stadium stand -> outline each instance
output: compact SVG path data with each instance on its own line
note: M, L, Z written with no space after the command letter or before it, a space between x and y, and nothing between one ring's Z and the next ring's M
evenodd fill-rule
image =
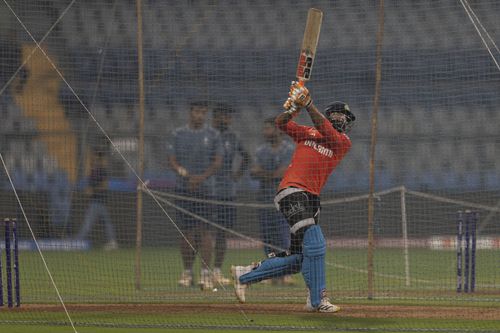
M413 187L458 188L474 189L486 183L490 188L499 183L496 174L500 160L494 142L484 146L475 135L479 132L486 136L496 134L500 116L494 106L500 100L496 86L476 76L478 68L491 66L478 38L461 38L471 33L473 26L461 23L467 18L459 5L444 5L433 11L425 10L430 1L393 1L387 6L383 55L392 61L385 66L379 126L380 172L384 173L379 185L385 187L406 183ZM283 73L295 67L296 55L287 53L287 49L297 47L296 35L301 35L301 26L284 27L273 23L282 16L297 20L307 5L299 1L277 1L272 6L263 0L259 0L260 6L254 6L254 2L225 0L234 9L230 12L214 13L212 5L193 1L180 2L172 1L155 9L155 0L149 0L144 15L149 19L144 29L146 92L146 131L156 142L147 156L150 174L160 174L166 164L158 160L162 153L159 141L166 140L168 132L185 122L184 112L190 100L209 91L214 99L227 101L238 105L235 127L242 137L249 138L249 147L252 152L259 142L260 130L251 120L274 115L281 105L286 85L260 87L266 84L266 73ZM135 20L134 8L127 2L92 1L76 4L61 21L59 38L50 42L67 46L52 49L58 59L70 59L79 65L64 69L76 90L104 128L112 128L125 137L135 135L137 128L137 78L136 31L134 26L127 23ZM367 179L358 175L368 173L368 144L375 60L372 53L376 28L375 3L356 0L342 3L330 2L324 10L333 13L326 21L321 36L322 47L318 58L327 53L333 60L325 63L318 60L314 85L323 84L335 77L332 89L339 98L349 101L359 116L357 125L352 134L360 144L354 146L348 167L340 167L347 179L353 179L344 187L367 188ZM4 120L0 124L1 133L5 136L13 132L36 133L36 121L23 115L8 94L3 94L0 111ZM488 2L475 4L493 32L500 30L498 20L487 12L499 4ZM455 162L453 158L458 155L468 161L455 175L448 174L446 166ZM314 96L320 106L330 100L331 91L323 89ZM436 133L446 140L429 147L428 143ZM61 98L64 102L74 97L62 86ZM248 17L257 17L261 25L249 27ZM440 96L440 86L452 91L454 95ZM411 179L403 179L399 170L406 167ZM269 103L253 105L253 95ZM47 11L47 18L36 22L54 22L54 17ZM400 140L399 151L394 151L391 140ZM64 3L55 1L53 5L59 11L64 8ZM27 20L37 12L26 10L23 14ZM480 168L479 160L485 160L490 169ZM456 145L456 140L469 141L468 145ZM244 82L232 82L232 78L245 78ZM472 107L475 111L474 118L467 115ZM291 2L297 10L286 11ZM14 160L12 165L24 165L22 161ZM21 149L22 154L30 155L32 151ZM48 25L34 30L47 31ZM429 155L435 156L432 162L427 159ZM400 152L415 151L411 155ZM49 175L54 170L44 170ZM18 151L10 146L9 151Z

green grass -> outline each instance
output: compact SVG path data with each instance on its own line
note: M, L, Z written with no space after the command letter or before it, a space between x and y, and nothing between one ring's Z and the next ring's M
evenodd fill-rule
M195 299L207 299L205 294L202 298L197 289L181 290L177 287L177 280L181 272L181 264L178 249L144 249L142 259L142 291L136 291L134 284L134 266L135 254L132 249L125 249L114 252L93 251L85 252L45 252L47 263L64 298L71 302L151 302L178 301L179 294ZM436 251L421 249L410 251L410 286L406 285L403 255L401 250L383 250L375 251L375 291L381 295L398 297L430 299L445 295L456 297L454 292L456 280L455 255L452 251ZM366 298L367 292L366 250L340 250L330 252L327 258L328 288L336 293L338 298ZM23 297L26 302L56 302L55 294L38 254L34 252L21 252L20 259ZM475 298L499 297L494 294L500 284L500 272L497 268L500 251L478 250L477 279L478 289L485 293L481 296L475 295ZM226 275L231 263L246 264L262 258L262 252L254 250L229 251L226 260ZM302 293L291 292L289 288L274 288L273 292L289 294L289 298ZM291 290L304 290L304 285L301 277L297 276L298 285ZM269 287L256 285L254 289L268 292ZM219 298L225 294L221 292L208 298ZM274 298L272 293L262 299Z
M367 301L366 250L340 249L328 253L327 260L328 288L338 302L345 304L366 303L380 305L418 305L449 306L456 305L473 307L496 306L500 303L498 288L500 284L500 273L497 268L500 251L478 250L477 281L479 293L471 295L454 293L456 273L454 251L435 251L423 249L411 249L409 254L410 262L410 286L406 285L403 254L401 250L393 249L377 250L375 254L375 300ZM180 303L235 304L231 286L216 292L200 292L197 288L179 289L177 280L181 272L181 263L177 248L143 249L141 270L142 290L136 290L134 276L135 252L131 249L123 249L113 252L94 250L86 252L44 252L46 260L64 300L69 304L123 303L128 304ZM351 330L371 328L383 330L394 329L461 329L465 328L499 330L497 323L486 321L458 321L445 318L438 320L422 319L418 320L329 317L308 314L274 315L252 315L253 322L248 322L247 315L235 307L234 313L217 316L200 313L191 314L145 313L122 312L117 310L101 312L71 310L71 315L77 323L83 323L82 332L91 332L84 326L110 324L122 327L133 325L145 327L189 325L239 327L283 326L288 327L325 327ZM20 253L22 299L25 304L58 304L58 298L38 254L24 251ZM282 303L303 304L305 296L305 288L301 276L296 275L297 286L287 287L257 284L249 290L247 298L250 303ZM18 312L1 310L0 323L26 323L39 322L45 325L67 322L63 311L49 312L39 310ZM225 269L227 273L230 264L247 264L263 257L262 251L252 250L228 251ZM102 328L102 332L130 332L125 327L118 330ZM155 330L151 329L144 332L176 332L171 330ZM29 333L38 326L23 325ZM15 332L16 324L7 332ZM37 333L44 332L42 325ZM59 332L56 326L51 332ZM134 327L134 332L143 332Z
M190 328L168 329L164 328L158 329L124 328L78 327L77 330L80 333L214 333L218 332L231 333L263 333L262 329L257 330L231 329L205 329L207 328L200 329ZM0 330L4 332L15 333L64 333L73 332L72 328L68 327L52 326L13 325L0 325ZM293 333L310 333L312 330L294 330ZM371 333L383 333L388 332L385 330L370 330ZM352 332L351 330L347 331L335 330L336 333L348 333ZM313 332L331 332L331 330L316 330ZM409 333L412 331L404 331L398 330L398 333Z
M362 331L368 329L372 332L383 332L396 331L401 332L442 330L443 331L460 331L472 330L476 332L486 331L493 332L500 332L500 324L496 321L478 321L435 319L369 318L354 318L319 315L256 315L251 316L252 321L243 322L240 314L225 314L226 318L219 321L221 328L215 328L217 325L211 317L203 314L189 315L192 319L190 325L186 325L186 328L180 329L173 321L169 322L171 316L166 314L166 322L162 326L171 326L162 328L157 324L158 318L152 315L132 316L114 315L98 327L92 325L91 323L101 321L106 314L87 313L75 315L75 326L79 332L175 332L255 332L264 329L270 331L276 330L295 331L294 327L303 331ZM50 314L47 318L47 324L27 325L21 323L17 325L8 325L0 324L0 328L3 332L17 332L14 330L25 333L59 332L72 332L70 324L56 326L50 325ZM148 323L152 327L159 326L155 328L141 328L126 324L131 321L139 325ZM234 326L228 324L240 321L239 329L235 330ZM276 325L277 321L287 324L280 327ZM12 321L16 320L14 316L8 319ZM208 326L203 329L197 326ZM4 331L3 327L9 329Z

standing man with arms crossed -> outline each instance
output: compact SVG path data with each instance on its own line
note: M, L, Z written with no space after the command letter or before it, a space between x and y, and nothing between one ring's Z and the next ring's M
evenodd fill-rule
M280 183L274 203L290 224L291 244L289 251L250 266L232 266L231 271L234 281L235 293L240 302L244 302L247 285L271 278L301 272L309 292L306 305L306 310L320 312L338 312L340 308L330 303L326 295L326 278L325 265L326 243L319 224L320 202L319 195L329 176L351 148L351 142L347 134L355 117L344 102L335 102L327 106L323 114L316 108L306 87L296 82L292 82L288 99L284 105L286 111L277 117L275 124L295 141L296 147L292 161ZM291 120L302 108L306 109L315 127L301 126Z
M221 165L222 159L222 148L218 132L206 124L206 118L208 111L208 105L204 102L193 102L190 106L189 119L188 124L179 128L174 131L172 140L168 146L168 160L171 167L176 173L176 191L178 195L185 196L192 200L178 200L177 204L182 208L197 215L207 218L210 212L210 206L203 201L213 199L214 178L213 176ZM202 290L211 290L213 286L213 280L207 265L211 264L213 248L212 241L212 228L203 222L187 214L179 212L178 217L183 236L180 240L180 250L184 267L184 271L178 283L185 288L193 285L193 274L192 270L195 259L196 252L199 252L202 260L199 285Z
M232 205L236 198L236 184L246 170L248 170L250 162L250 155L243 146L240 139L230 128L232 120L235 110L227 104L219 104L213 110L212 127L220 132L223 154L222 165L215 175L215 200L226 201L229 205L216 205L214 208L216 215L216 223L226 228L232 228L236 219L236 207ZM226 285L231 283L230 279L224 277L221 270L227 248L226 239L226 231L221 229L216 229L215 234L213 281L216 286L221 284ZM237 170L233 170L233 166L237 155L240 155L241 161Z

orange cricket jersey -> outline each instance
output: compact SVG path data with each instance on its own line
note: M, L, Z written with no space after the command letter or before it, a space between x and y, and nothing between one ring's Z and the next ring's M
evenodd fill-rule
M335 130L329 121L325 119L322 125L317 129L313 127L299 125L293 121L289 121L287 124L279 127L295 141L296 147L291 161L279 186L279 190L291 186L301 188L315 195L319 195L328 178L338 164L348 152L352 145L349 137L345 134Z

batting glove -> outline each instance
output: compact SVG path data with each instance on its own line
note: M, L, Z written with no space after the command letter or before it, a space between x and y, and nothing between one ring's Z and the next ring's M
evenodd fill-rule
M179 166L176 171L177 171L177 172L181 177L185 177L188 176L188 172L184 167L180 166Z
M312 101L309 91L306 87L300 84L299 82L293 81L291 86L290 89L289 95L292 102L294 104L299 107L303 108L305 107L306 108L311 105Z
M283 105L284 109L288 111L289 110L293 107L294 107L294 106L293 102L291 98L288 98Z

